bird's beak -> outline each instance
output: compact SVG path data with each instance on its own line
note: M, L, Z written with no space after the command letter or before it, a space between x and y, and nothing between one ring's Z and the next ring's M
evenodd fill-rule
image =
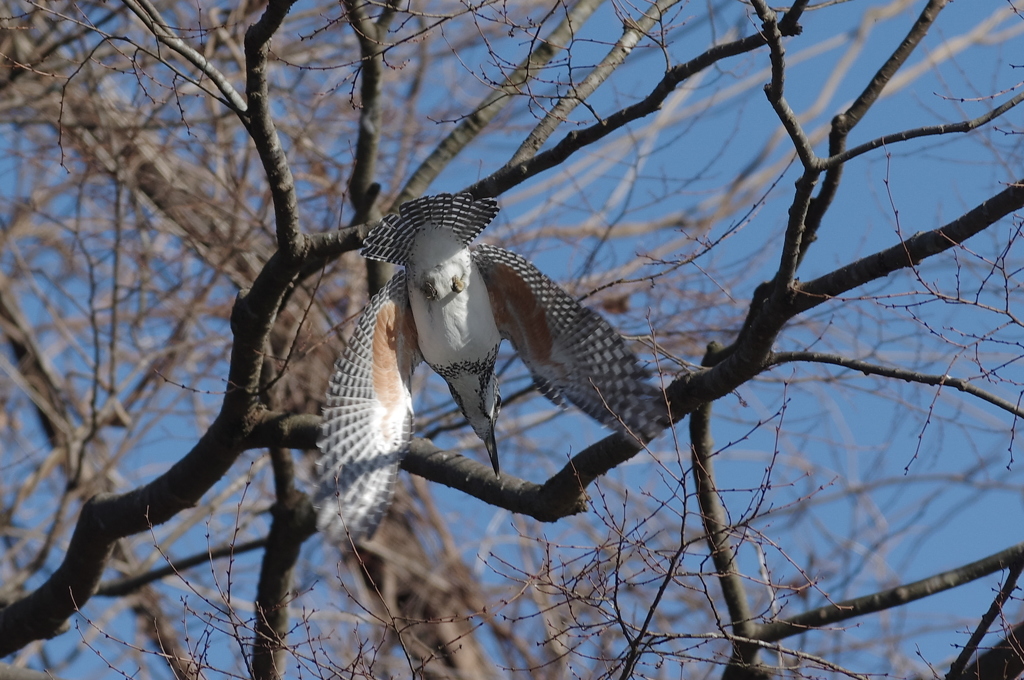
M493 429L485 439L484 442L492 464L496 477L500 477L498 455Z

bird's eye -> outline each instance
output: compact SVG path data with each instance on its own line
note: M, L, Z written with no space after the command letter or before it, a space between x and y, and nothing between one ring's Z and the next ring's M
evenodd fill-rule
M427 299L432 300L438 299L438 293L436 287L432 283L428 281L423 284L422 288L423 292Z

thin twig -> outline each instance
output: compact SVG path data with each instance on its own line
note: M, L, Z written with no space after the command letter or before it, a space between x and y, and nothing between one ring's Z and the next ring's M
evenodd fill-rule
M946 375L927 374L896 367L885 366L832 354L810 351L774 352L769 363L776 365L792 362L809 362L835 365L862 372L867 375L875 375L928 385L947 386L980 398L1020 418L1024 418L1024 410L1016 403L1002 398L975 386L967 380Z

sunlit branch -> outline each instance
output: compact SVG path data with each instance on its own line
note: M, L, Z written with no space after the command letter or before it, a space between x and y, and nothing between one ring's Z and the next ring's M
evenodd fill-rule
M862 597L841 601L808 611L781 621L759 625L757 637L765 641L775 641L807 632L813 629L902 605L970 582L1006 568L1024 556L1024 542L1011 547L977 561L910 583Z
M712 47L694 59L671 68L647 97L610 115L594 125L570 132L552 147L520 163L509 163L467 189L477 197L491 197L500 195L509 189L538 174L559 165L574 153L632 122L658 111L662 104L681 82L723 59L754 50L764 45L764 37L758 33L745 38Z
M953 388L984 400L1020 418L1024 418L1024 410L1016 403L999 397L977 387L967 380L946 375L927 374L896 367L885 366L832 354L809 351L773 352L769 364L776 365L792 362L808 362L835 365L861 372L867 375L875 375L928 385Z
M378 223L374 221L340 229L306 235L305 239L308 250L307 257L300 270L298 277L301 281L322 270L326 263L345 253L355 251L362 247L363 242L370 230Z
M537 40L539 44L519 66L465 118L448 134L415 171L399 193L394 202L395 207L422 195L437 176L507 105L514 101L514 95L522 93L531 79L556 55L570 43L573 35L587 20L604 0L582 0L568 10L560 23L544 38ZM556 5L552 12L562 10L562 5Z
M376 223L372 222L340 229L308 235L306 239L309 259L333 258L360 248L365 237L369 231Z
M568 94L564 95L528 136L513 155L508 164L515 165L522 163L535 156L538 151L558 126L565 122L572 111L583 102L619 67L634 48L663 17L665 12L680 0L659 0L647 8L640 18L630 18L623 21L623 32L620 38L597 66L589 72L579 84L570 84Z
M168 22L164 21L157 8L148 0L122 0L123 4L144 23L156 39L183 57L211 80L223 96L222 102L238 115L243 116L247 111L247 104L224 75L201 54L171 32Z

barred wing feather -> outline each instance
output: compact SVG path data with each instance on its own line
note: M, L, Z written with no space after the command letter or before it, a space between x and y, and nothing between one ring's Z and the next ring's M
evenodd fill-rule
M539 390L557 404L563 405L566 399L605 425L647 440L657 435L668 423L664 399L659 389L646 381L646 374L622 338L603 317L582 305L525 259L511 252L494 246L480 245L473 252L473 258L488 290L496 323L502 335L511 342L531 373Z
M407 452L411 434L413 416L410 383L413 370L420 360L415 329L407 298L404 272L399 272L370 302L362 314L348 346L337 362L329 386L318 445L321 455L317 462L318 489L314 501L318 511L318 528L335 540L344 540L347 532L355 539L373 533L390 503L399 465Z
M489 198L475 200L467 193L426 196L403 204L400 208L400 215L388 214L368 235L361 252L366 258L384 261L403 266L409 263L412 248L416 242L415 236L424 229L441 227L454 233L464 245L468 245L494 218L498 212L496 200Z

